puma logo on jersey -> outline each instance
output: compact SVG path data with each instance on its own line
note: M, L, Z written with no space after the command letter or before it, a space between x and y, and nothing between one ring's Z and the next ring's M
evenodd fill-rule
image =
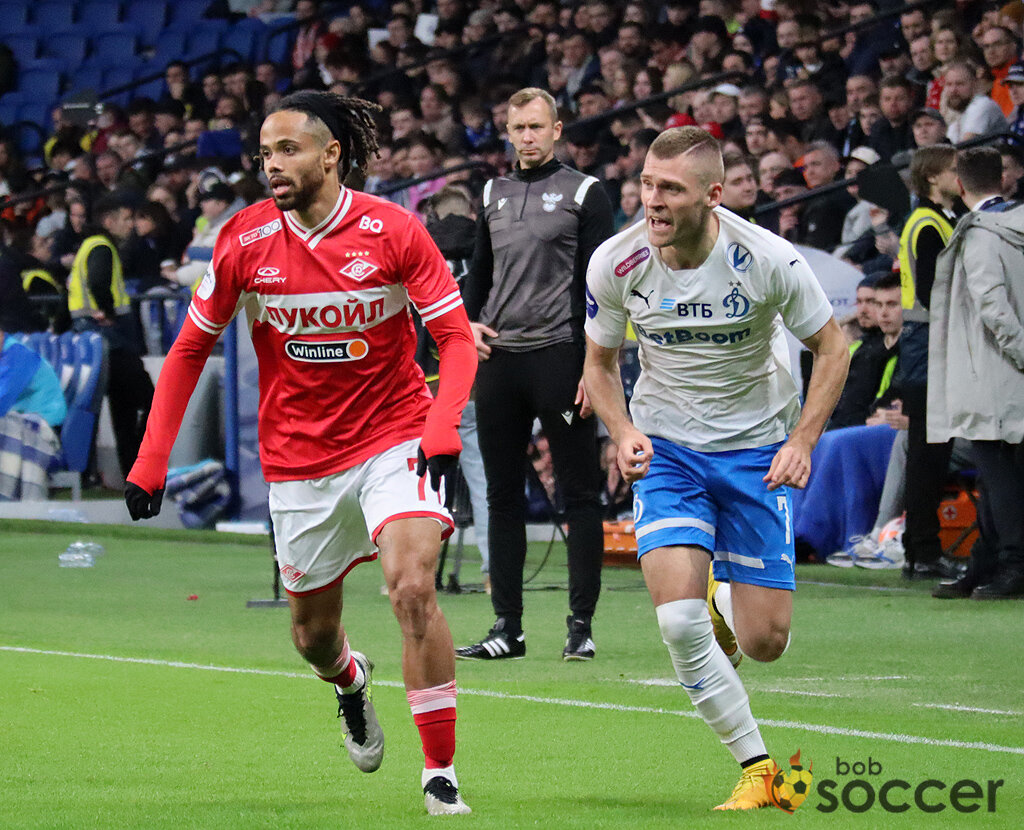
M646 306L650 309L649 299L654 292L652 289L647 295L645 295L635 289L631 289L630 296L634 296L644 301Z
M281 230L283 225L280 219L275 219L261 227L250 230L239 235L239 241L242 246L247 246L267 237Z
M558 203L563 199L563 194L559 193L542 193L543 208L545 212L553 212L556 210Z
M500 197L497 203L497 209L499 212L508 201L507 197Z

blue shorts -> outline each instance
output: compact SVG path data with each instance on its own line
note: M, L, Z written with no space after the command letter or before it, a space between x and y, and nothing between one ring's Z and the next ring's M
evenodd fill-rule
M781 443L758 448L708 453L688 449L661 438L653 437L654 454L647 476L634 483L634 523L640 557L654 548L695 544L713 553L715 578L724 582L733 581L789 590L795 590L794 567L795 556L789 491L784 486L770 492L763 480Z

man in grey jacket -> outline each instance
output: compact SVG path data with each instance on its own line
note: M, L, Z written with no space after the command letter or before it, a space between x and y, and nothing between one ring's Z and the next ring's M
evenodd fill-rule
M958 580L938 584L933 594L940 598L1000 599L1024 596L1024 352L1024 209L1001 198L1001 157L994 147L978 147L958 153L957 173L965 203L972 209L963 217L937 263L930 312L927 430L929 442L942 442L954 437L969 438L982 490L980 517L984 544L977 547L967 573Z

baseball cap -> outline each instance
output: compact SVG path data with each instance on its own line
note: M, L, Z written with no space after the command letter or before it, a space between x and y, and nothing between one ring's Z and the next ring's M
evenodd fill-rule
M1009 67L1007 76L1003 80L1003 84L1020 83L1024 83L1024 64L1020 63L1015 63Z
M865 146L859 146L851 150L845 161L856 160L860 161L869 166L880 161L881 157L876 151L869 147Z
M722 83L713 88L712 94L721 94L736 98L740 96L741 92L740 88L734 84L728 83Z
M704 130L710 134L714 138L721 141L724 137L724 134L720 124L714 121L709 121L698 125Z
M940 123L945 126L946 122L943 116L937 109L925 107L915 111L911 120L911 125L921 117L927 117Z
M689 114L683 113L674 113L665 121L665 129L687 126L696 126L697 122Z
M217 181L210 184L205 188L198 191L198 198L200 202L209 199L216 199L230 204L235 198L234 192L230 186L220 181Z

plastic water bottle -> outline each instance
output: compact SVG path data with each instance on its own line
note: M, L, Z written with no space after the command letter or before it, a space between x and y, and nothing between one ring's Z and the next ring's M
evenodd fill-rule
M93 567L96 555L102 555L104 548L99 544L88 542L77 541L70 544L64 552L59 555L59 567L82 568Z
M53 508L48 511L48 520L55 521L81 523L88 523L88 520L84 513L74 508Z

